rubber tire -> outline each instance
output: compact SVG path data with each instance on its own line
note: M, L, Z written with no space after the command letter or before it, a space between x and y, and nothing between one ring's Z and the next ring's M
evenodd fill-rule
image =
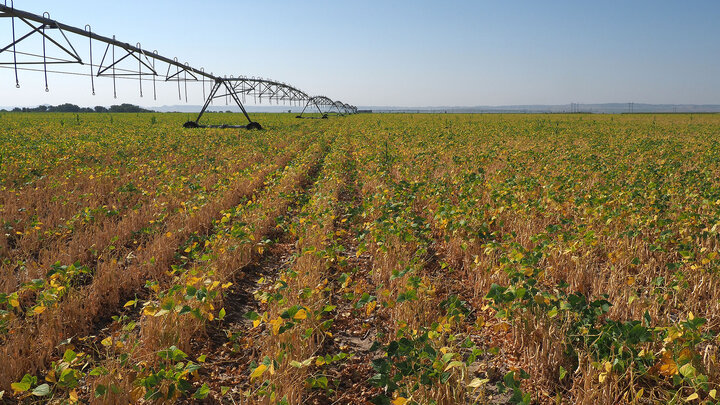
M261 125L257 122L250 122L250 123L246 125L246 129L249 130L261 130L263 129Z

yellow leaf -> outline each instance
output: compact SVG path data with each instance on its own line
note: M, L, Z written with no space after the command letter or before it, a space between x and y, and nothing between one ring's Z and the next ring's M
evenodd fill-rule
M404 405L409 401L405 398L403 397L399 397L392 401L392 404L395 405Z
M57 382L54 370L52 370L46 375L45 380L52 383L53 383Z
M233 285L233 283L232 282L228 282L221 285L223 286L220 286L224 289L226 289Z
M369 303L368 304L366 308L366 313L368 317L373 311L377 305L377 301L373 301Z
M18 300L14 298L10 298L9 301L10 305L14 308L20 307L19 306L19 302Z
M711 398L716 399L717 392L716 389L713 389L709 391L709 395Z
M150 316L154 316L158 311L157 309L151 306L146 306L143 310L143 315Z
M459 361L451 361L444 370L445 371L447 371L453 368L457 367L461 367L465 364L463 362Z
M664 340L665 341L663 342L670 343L679 338L683 336L683 332L673 327L672 327L668 330L668 334Z
M40 305L33 308L33 312L36 314L40 314L44 312L46 309L46 307L42 305Z
M78 401L78 395L76 391L77 390L72 390L69 394L69 399L71 403L77 403Z
M673 359L670 351L665 351L660 362L659 373L665 376L671 377L678 374L678 368L676 363Z
M129 301L123 306L126 307L132 306L136 304L136 300L132 300L130 301Z
M260 325L261 321L262 320L258 319L253 321L253 328L254 328Z
M690 349L686 347L680 353L678 357L678 361L682 363L690 362L693 358L695 356L693 351Z
M627 285L630 286L632 286L635 282L635 277L631 277L633 276L629 277L628 277L627 281Z
M478 388L483 385L490 381L489 379L484 379L474 378L468 385L468 387L473 388Z
M305 310L304 309L300 309L294 316L293 318L296 320L302 320L307 318L307 314Z
M600 373L598 377L599 382L602 383L606 380L607 376L607 373L603 372L604 373Z
M280 327L284 324L284 320L281 318L277 318L275 319L269 321L269 322L272 326L272 334L274 335L278 335Z
M108 337L104 339L101 342L102 345L107 347L112 345L112 337Z
M495 325L494 324L493 328L495 331L502 332L507 332L510 328L510 326L506 323L499 323Z
M641 388L637 393L635 396L635 401L638 401L643 396L644 392L644 388Z
M16 394L20 393L25 392L29 389L29 383L27 383L27 385L22 384L24 383L11 383L11 387L15 393Z
M251 373L250 378L252 379L260 377L267 369L269 367L265 366L267 365L261 364Z
M696 393L694 393L692 394L686 398L685 399L686 402L692 401L698 399L699 397L700 396Z
M172 232L167 232L166 234L166 238L167 236L168 238L172 236Z

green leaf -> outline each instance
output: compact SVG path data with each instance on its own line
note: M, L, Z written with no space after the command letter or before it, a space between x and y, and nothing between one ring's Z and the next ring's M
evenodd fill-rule
M694 377L696 373L696 369L693 367L691 363L688 363L679 368L679 372L685 377L689 378Z
M42 397L43 396L49 395L51 391L49 385L46 383L40 385L34 389L32 390L32 394L36 396Z
M98 376L105 375L109 374L109 372L106 368L102 367L97 367L90 371L89 375L92 376Z
M19 382L17 383L13 383L12 382L11 387L15 392L20 393L25 392L29 390L31 386L29 382Z
M208 395L210 391L210 389L206 382L194 393L194 398L199 399L205 399Z
M63 359L66 362L70 363L77 358L77 355L73 350L67 349L64 354Z
M224 308L223 308L219 311L218 318L219 320L223 320L226 314L226 312Z
M559 369L559 380L563 380L567 374L567 370L563 368L565 367L560 366Z
M107 387L104 385L98 385L95 390L95 397L97 398L103 396L107 393Z

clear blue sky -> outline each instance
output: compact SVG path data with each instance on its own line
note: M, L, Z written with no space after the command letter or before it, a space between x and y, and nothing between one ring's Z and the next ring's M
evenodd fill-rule
M609 0L597 1L263 1L146 1L128 0L113 2L85 1L15 0L15 7L39 14L48 10L52 18L71 25L91 24L95 32L131 43L142 42L143 46L215 73L267 77L291 83L311 94L321 94L357 105L408 106L542 104L625 102L720 104L720 0L691 1ZM0 69L0 105L33 105L68 101L83 105L131 102L149 106L179 104L176 87L161 85L159 101L138 98L137 85L127 83L120 88L118 101L112 99L112 81L100 79L98 96L90 96L88 79L79 80L50 76L51 93L45 94L41 75L21 73L21 90L15 90L13 72ZM10 43L10 21L3 18L0 22L0 42ZM190 104L202 103L200 89L191 90Z

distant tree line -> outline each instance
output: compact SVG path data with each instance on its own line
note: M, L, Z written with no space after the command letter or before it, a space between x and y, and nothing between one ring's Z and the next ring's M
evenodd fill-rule
M73 104L66 103L56 106L41 105L33 108L23 107L24 108L17 107L11 110L13 112L29 112L33 113L42 112L77 113L133 113L154 112L135 105L125 103L120 105L113 105L109 108L102 106L97 106L93 108L85 107L80 107ZM1 111L6 112L6 110L2 110Z

